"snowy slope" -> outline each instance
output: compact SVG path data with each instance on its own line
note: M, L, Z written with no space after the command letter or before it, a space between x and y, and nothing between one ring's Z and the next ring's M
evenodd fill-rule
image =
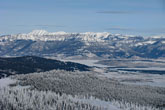
M11 84L15 83L17 81L13 79L12 79L8 77L9 78L4 78L0 79L0 89L2 87L6 87L10 85Z
M44 30L33 30L33 31L27 34L6 35L0 36L0 56L17 56L21 54L22 55L35 55L39 56L62 57L86 58L126 58L135 57L150 58L154 58L165 57L165 37L163 36L156 36L146 37L129 35L113 34L106 32L90 32L78 33L56 32L48 32Z

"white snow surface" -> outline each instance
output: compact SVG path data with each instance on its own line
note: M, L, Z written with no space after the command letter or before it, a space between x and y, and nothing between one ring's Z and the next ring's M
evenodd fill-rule
M153 74L136 73L131 72L129 73L127 73L123 71L119 72L107 72L109 73L102 72L103 74L101 76L107 77L118 81L122 83L128 84L143 85L155 86L160 87L165 87L165 75Z
M97 64L96 63L100 60L72 60L64 59L60 59L63 61L68 61L82 64L89 66L103 67L109 67L107 65Z
M17 81L8 77L6 78L4 78L0 79L0 87L6 87L10 85L11 84L15 83Z
M79 101L85 103L87 103L93 105L107 108L109 110L122 110L120 109L118 108L120 107L115 106L115 104L107 101L106 103L106 101L102 101L102 100L91 97L89 99L83 98L85 99L81 99L77 97L73 98L70 98L75 101Z
M146 44L152 44L156 42L157 41L147 41L142 43Z

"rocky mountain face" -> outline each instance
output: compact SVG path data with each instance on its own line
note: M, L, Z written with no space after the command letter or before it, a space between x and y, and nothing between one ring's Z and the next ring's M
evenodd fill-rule
M154 58L165 57L165 36L161 36L149 37L148 38L140 36L125 35L117 34L111 34L106 32L100 33L89 32L83 33L74 33L58 32L50 33L44 30L35 30L27 34L6 35L0 36L0 56L18 56L33 55L40 56L57 57L61 57L61 58L65 57L84 58L129 58L133 57L150 58Z

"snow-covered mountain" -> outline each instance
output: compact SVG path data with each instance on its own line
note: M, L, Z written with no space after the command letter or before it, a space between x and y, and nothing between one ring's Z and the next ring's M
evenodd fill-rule
M93 32L77 33L70 33L62 32L64 31L50 33L44 30L33 30L33 31L27 34L21 34L2 36L0 38L1 42L3 40L11 40L9 41L16 40L25 40L42 41L61 41L71 39L78 39L89 42L97 42L95 41L102 42L100 41L104 42L113 37L118 37L124 39L128 39L129 37L133 37L135 36L128 35L122 36L124 35L116 34L112 35L112 34L105 32Z
M27 34L6 35L0 36L0 56L12 56L33 55L43 56L64 57L95 58L103 57L110 58L114 58L119 57L117 58L139 57L152 58L165 57L165 36L155 36L146 38L141 36L125 35L117 34L113 34L105 32L93 32L77 33L57 32L53 32L51 33L44 30L35 30Z

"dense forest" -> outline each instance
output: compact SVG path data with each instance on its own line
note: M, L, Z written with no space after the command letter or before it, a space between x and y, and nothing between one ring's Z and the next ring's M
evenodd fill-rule
M76 96L78 95L74 96L64 94L60 95L61 94L57 94L51 91L42 91L32 90L21 88L10 88L6 87L4 88L0 88L0 110L164 110L149 106L143 106L136 104L131 103L127 103L123 101L118 101L112 100L114 101L108 102L102 101L96 98L92 97Z
M164 107L165 101L165 88L146 86L130 85L122 84L112 79L109 79L105 77L101 77L99 73L91 72L83 72L75 71L77 72L72 72L57 70L52 70L52 71L22 75L13 76L12 78L19 80L15 85L28 86L30 85L31 89L34 90L36 89L40 91L52 91L56 93L63 94L75 95L92 96L105 101L113 101L111 100L124 101L130 103L139 104L143 106L163 107Z
M36 72L42 72L51 70L56 69L69 71L73 71L77 70L82 71L87 71L91 68L85 65L80 64L71 62L64 62L57 60L48 59L34 56L23 56L25 57L21 57L5 58L0 58L0 78L6 76L8 76L14 74L24 74Z

